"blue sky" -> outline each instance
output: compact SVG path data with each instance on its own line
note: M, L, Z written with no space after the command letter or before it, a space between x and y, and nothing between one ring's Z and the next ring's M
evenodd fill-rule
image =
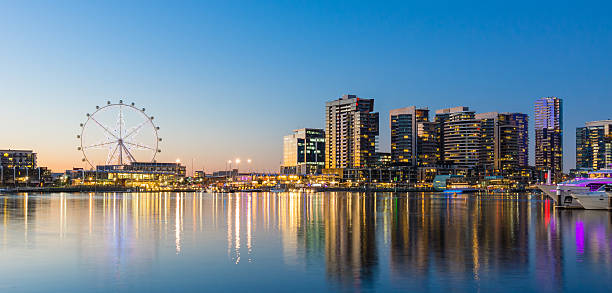
M381 151L389 150L388 110L411 105L429 106L432 110L464 104L477 111L516 111L533 115L533 102L541 96L559 96L565 101L565 169L575 166L575 128L586 121L612 118L612 19L608 2L570 1L511 2L479 1L374 1L370 2L300 1L141 2L133 1L56 1L0 2L0 95L2 115L0 148L32 148L38 152L40 163L58 170L82 166L75 137L86 114L109 99L133 101L155 116L164 140L160 159L172 161L177 158L194 163L196 169L223 169L229 158L253 158L253 170L277 170L282 154L281 137L300 127L324 127L324 102L348 93L376 100L375 109L381 113Z

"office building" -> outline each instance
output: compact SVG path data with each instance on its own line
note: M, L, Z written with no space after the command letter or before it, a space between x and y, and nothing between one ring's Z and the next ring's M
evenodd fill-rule
M576 130L576 168L582 168L596 170L610 168L612 163L612 134L611 130L612 126L612 120L603 120L597 121L587 122L584 127L578 127Z
M374 153L376 152L377 138L379 134L379 113L373 112L374 106L374 99L363 99L353 95L344 95L340 99L332 101L326 103L325 154L325 168L331 169L342 168L363 168L372 164L374 159Z
M285 136L283 140L283 162L281 169L281 174L319 174L324 167L325 163L325 133L323 129L318 129L305 128L294 130L293 134Z
M562 178L563 164L563 130L562 107L562 99L555 97L545 97L536 100L534 109L535 111L535 159L536 167L542 170L551 171L553 181L557 182Z

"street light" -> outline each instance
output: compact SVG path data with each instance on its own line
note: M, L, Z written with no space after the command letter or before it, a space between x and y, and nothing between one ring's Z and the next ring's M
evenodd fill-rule
M239 166L240 162L241 162L239 158L236 158L235 160L237 167L238 173L239 171Z
M251 176L251 180L253 180L252 171L252 170L250 165L252 161L249 157L249 159L247 159L248 167L248 172L249 172Z
M176 160L176 174L177 178L176 176L177 179L179 176L179 170L180 160L178 157Z

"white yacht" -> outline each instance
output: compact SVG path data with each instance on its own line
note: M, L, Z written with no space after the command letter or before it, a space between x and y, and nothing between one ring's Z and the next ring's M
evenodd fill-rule
M537 187L542 191L550 198L555 202L558 207L569 208L583 208L582 205L573 199L571 192L587 191L589 189L587 187L579 186L570 186L564 185L564 182L557 185L538 185Z
M612 209L612 186L608 185L604 185L595 191L586 191L588 192L580 191L571 193L572 197L586 209L604 209L602 210Z
M553 200L554 200L557 206L565 208L584 208L582 204L575 199L571 194L578 193L584 193L593 192L601 188L602 186L612 184L612 169L605 169L602 170L590 172L587 177L581 177L562 182L556 185L538 185L537 187Z

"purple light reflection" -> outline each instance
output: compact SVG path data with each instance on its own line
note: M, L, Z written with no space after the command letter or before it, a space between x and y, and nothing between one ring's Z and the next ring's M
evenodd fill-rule
M584 223L581 221L577 221L576 224L575 233L576 249L577 255L582 256L584 253ZM582 262L582 258L581 257L576 261Z

